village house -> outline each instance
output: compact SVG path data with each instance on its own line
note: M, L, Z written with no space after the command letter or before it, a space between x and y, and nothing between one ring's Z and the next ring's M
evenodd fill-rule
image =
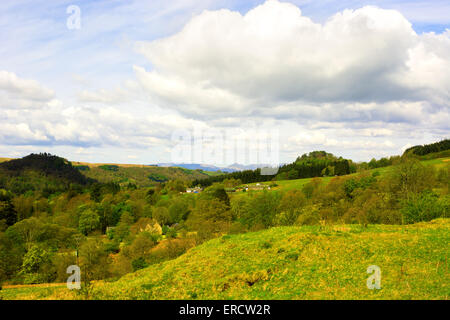
M202 190L203 189L199 187L196 187L192 188L188 188L186 189L186 193L200 193Z

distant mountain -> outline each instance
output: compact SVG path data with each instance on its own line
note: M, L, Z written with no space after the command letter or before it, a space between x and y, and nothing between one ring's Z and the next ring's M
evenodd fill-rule
M237 171L252 170L265 167L270 167L270 165L264 164L256 164L244 165L236 163L227 167L227 168L234 169Z
M229 173L240 171L249 170L254 170L265 166L267 165L256 165L258 164L245 165L237 164L237 163L224 167L220 167L213 165L205 164L187 163L189 164L183 163L179 164L173 163L161 163L156 166L163 167L179 167L192 170L197 170L212 171L216 172L219 171Z
M161 164L157 164L157 166L162 167L179 167L192 170L214 171L220 171L229 173L230 172L234 172L238 170L228 168L226 167L218 167L213 165L203 164L199 164L189 163L187 164L183 163L179 164L173 163L159 163Z

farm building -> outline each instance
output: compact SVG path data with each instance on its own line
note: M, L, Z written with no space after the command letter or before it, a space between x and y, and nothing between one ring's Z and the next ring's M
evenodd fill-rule
M203 189L199 187L196 187L192 188L188 188L186 189L186 193L200 193L202 190Z

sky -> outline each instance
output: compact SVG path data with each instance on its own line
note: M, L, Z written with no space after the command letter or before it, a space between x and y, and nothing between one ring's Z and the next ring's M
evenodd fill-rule
M199 162L217 164L267 162L265 158L208 156L208 151L221 148L232 154L231 148L221 143L220 136L247 139L249 153L260 148L255 137L276 137L277 142L274 146L280 163L292 162L298 155L315 150L323 150L358 161L399 154L409 146L439 141L450 136L450 1L361 1L301 0L297 1L179 0L128 1L108 0L87 1L1 0L0 8L0 157L21 157L33 152L49 152L74 161L129 163ZM181 134L188 137L203 134L203 151L193 150L175 155Z

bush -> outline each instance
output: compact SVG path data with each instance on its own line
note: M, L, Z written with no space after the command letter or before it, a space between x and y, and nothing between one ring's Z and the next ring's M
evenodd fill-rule
M246 212L241 218L242 223L248 227L249 229L253 229L257 226L263 226L263 228L267 228L273 226L275 222L275 218L278 212L280 201L280 197L278 192L269 192L265 190L255 195L250 202Z
M61 282L65 282L69 276L67 273L67 268L72 265L76 265L76 253L74 252L65 252L61 253L57 253L53 258L53 265L55 266L56 270L56 281Z
M246 227L239 222L237 222L239 221L235 222L230 226L228 234L239 234L247 232L249 230Z
M320 219L319 218L319 214L315 211L304 211L298 218L296 222L297 225L315 225L319 224Z
M148 267L149 265L142 256L132 261L132 267L134 272L141 269Z
M423 221L429 221L436 218L441 217L447 217L449 214L449 207L450 202L448 196L441 199L439 199L439 196L435 193L431 191L425 191L416 196L412 197L406 201L401 211L403 219L403 223L408 224Z

